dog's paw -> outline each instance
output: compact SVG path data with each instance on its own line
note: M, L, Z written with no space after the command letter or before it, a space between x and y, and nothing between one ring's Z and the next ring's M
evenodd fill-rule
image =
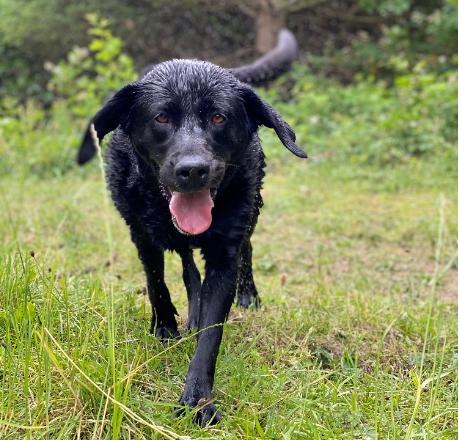
M156 337L162 340L167 340L176 339L180 337L180 333L178 332L176 319L173 315L171 316L167 315L160 318L158 318L156 313L153 313L151 321L150 329L150 333Z
M176 328L175 329L171 327L158 327L152 331L150 332L153 333L154 331L155 337L162 339L160 340L169 340L178 339L180 336L180 334Z
M242 294L238 294L237 299L237 303L235 304L239 307L242 307L247 309L251 307L256 308L254 309L259 309L261 305L261 301L258 295L259 294L255 295L249 293L246 293Z
M183 332L184 335L190 333L197 331L198 327L198 318L196 317L189 317L187 323Z
M176 409L174 415L174 419L178 418L183 415L187 412L191 413L193 418L193 422L202 427L210 426L218 424L223 418L222 414L220 413L212 402L208 402L203 398L193 405L189 405L188 402L182 402L181 398L179 402L182 406Z
M195 328L191 328L185 327L182 332L181 336L184 338L185 338L194 334L197 339L197 327Z

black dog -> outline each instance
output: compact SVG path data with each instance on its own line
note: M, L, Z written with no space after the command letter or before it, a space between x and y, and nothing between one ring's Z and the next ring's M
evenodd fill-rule
M179 337L175 316L177 312L164 281L164 250L176 251L182 259L183 273L189 304L187 330L199 330L196 353L191 361L184 391L178 403L195 408L201 399L211 400L216 362L222 337L222 326L229 312L237 291L237 304L245 307L260 302L253 279L251 264L252 247L250 241L262 204L261 189L265 163L257 132L260 125L274 129L285 147L299 157L306 158L306 154L296 146L294 132L272 107L255 94L252 88L238 80L233 72L203 61L175 60L157 65L141 79L119 91L92 119L99 139L115 129L107 154L107 180L115 205L128 225L146 273L149 296L153 311L150 331L162 339ZM211 401L197 412L196 421L200 424L217 423L222 416ZM200 248L205 260L205 277L202 283L193 259L193 248ZM183 405L175 414L183 412Z

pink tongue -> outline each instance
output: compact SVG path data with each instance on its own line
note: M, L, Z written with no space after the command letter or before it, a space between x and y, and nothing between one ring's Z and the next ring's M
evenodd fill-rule
M204 191L186 194L185 193L173 192L169 207L172 214L175 218L180 228L189 233L195 235L202 233L209 228L212 220L211 211L214 205L213 201L210 194L210 190L204 190Z

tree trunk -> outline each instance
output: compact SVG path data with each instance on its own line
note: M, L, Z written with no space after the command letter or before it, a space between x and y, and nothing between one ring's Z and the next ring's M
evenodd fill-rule
M286 10L278 9L267 5L264 7L259 9L255 20L256 30L256 49L259 53L264 54L268 52L276 46L278 33L282 29L286 27Z

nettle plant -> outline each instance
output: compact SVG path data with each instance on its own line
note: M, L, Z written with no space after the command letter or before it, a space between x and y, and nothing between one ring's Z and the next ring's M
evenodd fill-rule
M91 26L87 33L93 37L88 47L81 47L75 46L68 55L66 61L62 61L57 64L46 63L46 67L53 75L47 87L54 92L58 99L65 99L70 110L75 116L87 118L91 117L105 99L127 84L135 80L137 76L132 59L122 52L123 44L120 38L114 36L108 28L108 20L98 18L97 14L86 14L86 18Z

